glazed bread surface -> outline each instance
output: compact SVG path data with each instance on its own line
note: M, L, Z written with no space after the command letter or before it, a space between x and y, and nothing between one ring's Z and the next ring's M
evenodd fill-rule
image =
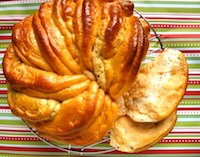
M22 118L32 127L36 128L40 135L54 141L79 145L85 145L93 143L104 137L109 131L117 117L118 107L115 102L130 86L134 80L138 71L142 59L145 56L149 46L148 39L148 29L144 28L144 24L134 15L134 4L127 0L53 0L55 1L43 3L37 12L18 23L13 28L12 41L5 54L3 62L3 70L8 83L8 99L9 105L13 113Z

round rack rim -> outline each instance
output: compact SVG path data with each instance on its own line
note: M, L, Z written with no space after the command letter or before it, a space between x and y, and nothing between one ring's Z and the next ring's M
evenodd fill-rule
M110 139L110 137L105 136L105 138L96 143L85 146L80 147L76 147L69 144L67 147L63 147L48 141L44 138L39 135L34 129L30 127L24 119L22 119L27 127L29 128L32 133L36 136L43 142L52 147L67 153L70 155L78 155L82 156L86 155L103 154L112 152L117 150L117 149L112 147L107 149L101 150L103 149L95 149L98 151L86 151L87 149L91 149L96 145L106 142L108 142ZM149 53L153 53L156 52L160 50L164 50L165 49L164 45L163 45L159 35L154 28L148 21L141 13L134 9L134 11L139 17L137 18L142 18L148 24L150 28L153 32L156 35L152 38L154 39L156 38L157 40L157 44L158 42L160 46L161 47Z
M139 15L139 18L141 18L147 23L150 28L150 30L152 30L155 35L155 39L156 37L158 44L159 42L160 47L160 49L159 47L156 51L155 49L153 52L150 53L156 52L160 50L164 50L165 48L165 47L162 42L160 36L156 31L154 28L149 22L140 12L135 9L134 8L134 12L138 15Z

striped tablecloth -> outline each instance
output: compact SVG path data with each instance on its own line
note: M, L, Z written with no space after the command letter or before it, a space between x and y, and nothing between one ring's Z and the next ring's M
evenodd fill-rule
M124 154L114 151L105 155L93 155L96 156L129 156L133 157L140 156L160 156L158 157L167 156L182 156L180 157L189 156L200 156L200 0L134 0L135 8L146 17L159 34L164 45L167 47L178 49L182 51L186 57L189 65L189 84L185 95L178 107L178 119L176 125L169 135L161 140L159 143L147 150L138 154ZM65 156L69 155L68 153L61 151L50 146L41 141L33 134L30 131L26 126L21 119L13 115L10 110L7 103L6 94L7 90L5 78L2 69L2 65L0 65L0 157L7 157L24 156L28 157L39 156ZM37 10L39 6L44 0L21 0L15 1L7 0L0 0L0 60L1 64L6 48L11 40L11 30L13 25ZM105 149L109 146L105 143L95 148L96 149ZM159 54L157 53L147 55L147 61ZM158 45L152 42L151 48L155 49Z

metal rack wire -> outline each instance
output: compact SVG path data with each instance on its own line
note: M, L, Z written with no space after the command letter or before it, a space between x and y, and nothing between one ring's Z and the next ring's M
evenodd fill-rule
M75 146L68 144L70 145L64 145L53 142L48 141L39 135L36 130L32 128L27 125L33 134L39 138L42 141L53 148L55 148L59 150L67 153L70 155L77 155L81 156L88 155L102 154L111 153L111 152L116 151L116 149L110 146L106 147L100 146L101 144L109 142L110 138L109 134L103 138L103 139L96 143L89 145L81 147L82 146ZM148 40L151 42L156 42L159 46L158 48L151 51L149 51L149 53L153 53L159 51L164 50L165 47L164 46L161 41L159 34L157 34L157 33L153 27L148 21L145 17L136 10L134 10L136 16L138 16L138 18L142 18L150 27L150 28L154 35ZM25 122L24 120L25 124L28 124Z
M160 50L164 50L165 47L162 42L160 36L156 31L154 28L142 14L136 10L134 10L134 11L139 18L141 18L149 25L150 29L154 34L155 35L150 38L149 39L150 42L153 41L158 43L159 44L159 48L155 50L150 52L151 53L156 52Z

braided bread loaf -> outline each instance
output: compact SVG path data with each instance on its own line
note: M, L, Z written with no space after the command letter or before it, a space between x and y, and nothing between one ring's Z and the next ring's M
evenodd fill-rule
M5 54L3 62L3 67L4 73L8 82L8 99L10 107L13 113L22 118L32 127L36 128L40 135L55 141L80 145L85 145L96 142L106 135L110 129L117 116L117 107L115 100L121 96L130 86L134 80L138 71L141 61L148 49L148 32L144 27L142 23L133 13L134 5L128 0L55 0L52 2L43 3L35 14L28 17L13 27L12 41Z

